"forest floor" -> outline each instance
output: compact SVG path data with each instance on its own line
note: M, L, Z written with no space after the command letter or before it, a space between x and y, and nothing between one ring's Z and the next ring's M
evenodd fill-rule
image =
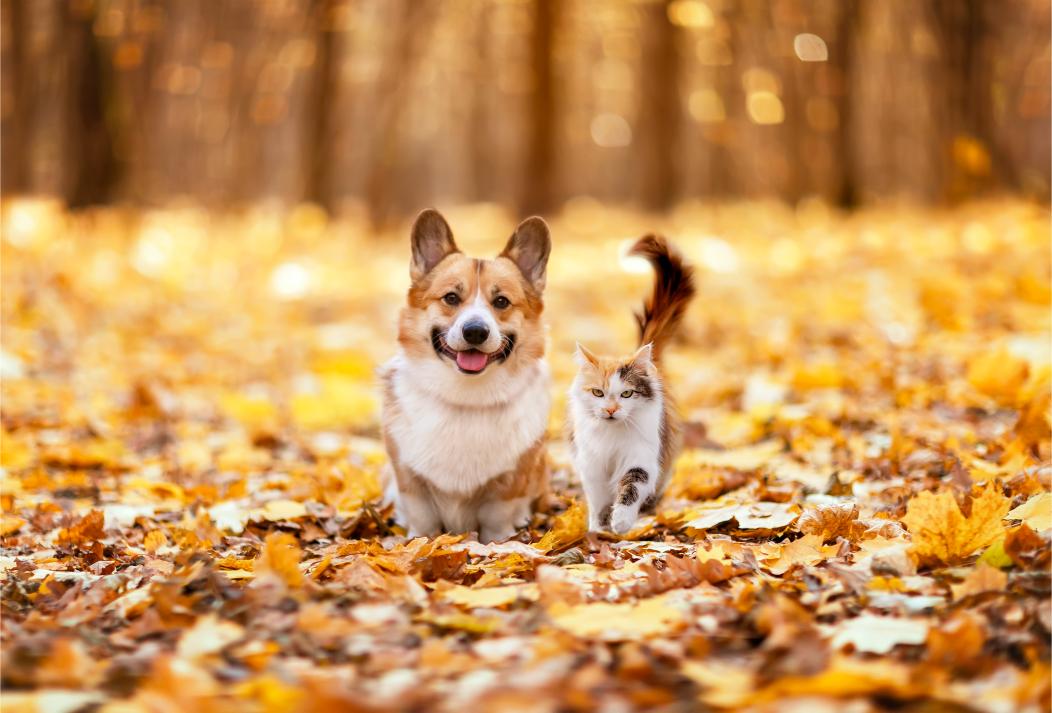
M554 218L547 307L555 403L551 422L554 497L517 541L486 546L460 535L408 541L379 503L378 477L385 458L378 436L374 368L394 352L395 319L408 281L408 227L376 235L356 221L330 222L314 207L218 216L187 209L142 213L111 209L69 214L48 203L20 201L4 207L2 279L2 694L5 711L589 710L1048 711L1050 670L1050 285L1048 209L1015 202L975 204L948 211L874 210L845 215L817 205L683 206L661 219L578 200ZM651 283L648 270L618 257L626 242L649 230L667 233L698 267L700 289L680 341L667 352L670 381L689 424L687 447L657 512L626 537L586 534L580 495L559 437L575 339L603 352L634 347L633 311ZM514 222L497 208L476 205L446 212L460 245L474 254L499 251Z

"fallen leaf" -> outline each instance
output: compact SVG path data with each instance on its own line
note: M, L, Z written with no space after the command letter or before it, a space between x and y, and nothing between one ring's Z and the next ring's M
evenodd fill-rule
M574 501L565 511L554 519L549 530L538 542L533 545L537 550L546 553L566 548L583 538L587 530L587 516L585 506L578 501Z
M735 520L738 529L745 530L757 529L776 530L789 526L796 521L798 515L791 506L780 503L764 502L758 502L749 504L732 505L711 510L695 517L684 525L685 529L704 531Z
M466 608L475 608L479 607L496 608L506 606L520 600L535 601L540 596L536 583L521 584L483 588L475 588L456 585L442 591L439 595L442 599Z
M801 514L797 524L798 529L803 533L817 535L822 541L830 542L842 537L851 540L858 540L866 530L865 526L858 521L860 511L856 503L842 503L806 510Z
M0 518L0 537L4 537L18 532L26 522L24 519L6 514L3 514Z
M606 641L619 641L639 639L669 633L683 623L683 615L679 610L670 606L659 595L639 602L622 604L594 603L572 606L557 604L549 609L549 615L554 625L563 630L582 637L594 637Z
M299 568L299 563L302 557L302 552L295 537L287 533L275 532L267 536L255 566L255 571L258 576L272 575L288 586L294 588L302 586L305 577Z
M994 399L1003 405L1010 406L1015 405L1021 388L1026 381L1029 371L1027 362L1013 355L1004 348L983 354L972 360L968 367L967 380L971 386L981 393Z
M776 575L781 575L796 565L811 566L827 559L835 555L838 548L832 545L826 546L822 544L822 539L816 535L806 535L785 545L777 546L764 545L760 547L762 552L764 548L770 548L768 557L761 554L760 559L765 569Z
M1035 531L1039 533L1052 528L1052 493L1044 492L1030 498L1024 503L1008 512L1005 518L1012 520L1022 520Z
M151 530L144 538L143 545L144 549L151 554L156 552L161 547L167 545L168 540L165 534L159 530Z
M58 533L57 541L61 543L78 545L102 539L105 535L104 528L104 513L100 510L92 510L70 527L62 530Z
M970 571L961 584L951 585L954 600L959 600L971 596L991 591L1005 591L1008 579L1008 575L999 569L984 563L980 563Z
M925 642L930 627L926 620L878 616L867 614L862 614L854 618L847 619L836 626L831 641L832 646L838 649L850 645L857 651L863 653L886 654L899 645L919 645Z
M192 627L187 630L181 635L176 650L180 657L190 659L197 659L219 653L224 648L241 639L244 635L244 631L241 626L229 621L219 619L213 612L197 619Z
M1007 512L1010 504L996 485L990 484L972 498L971 514L966 519L951 492L944 491L934 493L924 490L909 501L906 515L901 519L909 530L913 541L912 551L923 560L932 560L948 564L956 563L989 545L1004 534L1004 528L1001 521Z
M262 508L252 511L249 519L255 521L261 520L275 522L291 520L306 516L307 512L305 503L284 499L268 501Z

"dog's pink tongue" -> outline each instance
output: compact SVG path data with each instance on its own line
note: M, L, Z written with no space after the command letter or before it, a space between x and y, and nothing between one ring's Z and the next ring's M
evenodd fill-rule
M457 363L460 368L466 371L474 372L481 371L487 364L488 357L485 353L475 350L457 352Z

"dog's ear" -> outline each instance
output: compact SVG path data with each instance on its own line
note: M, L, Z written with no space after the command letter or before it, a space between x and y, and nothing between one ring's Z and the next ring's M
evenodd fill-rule
M544 220L535 216L526 219L518 226L500 255L513 261L519 268L522 273L538 292L542 291L545 285L547 263L551 248L550 231Z
M451 229L441 214L433 209L427 209L420 213L413 224L411 235L412 249L412 257L410 270L411 278L415 281L425 276L448 255L459 251L454 241Z

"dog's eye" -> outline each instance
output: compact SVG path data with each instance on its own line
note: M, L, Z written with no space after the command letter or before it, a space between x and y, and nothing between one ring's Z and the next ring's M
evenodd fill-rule
M511 305L510 301L504 296L502 295L495 298L492 303L494 307L501 310L505 309Z
M596 397L601 398L604 396L604 392L600 389L591 389L591 393Z
M455 306L459 304L461 300L459 296L454 292L449 292L442 297L443 301L447 304L451 306Z
M621 393L621 397L624 398L629 398L634 394L634 390L626 390Z

